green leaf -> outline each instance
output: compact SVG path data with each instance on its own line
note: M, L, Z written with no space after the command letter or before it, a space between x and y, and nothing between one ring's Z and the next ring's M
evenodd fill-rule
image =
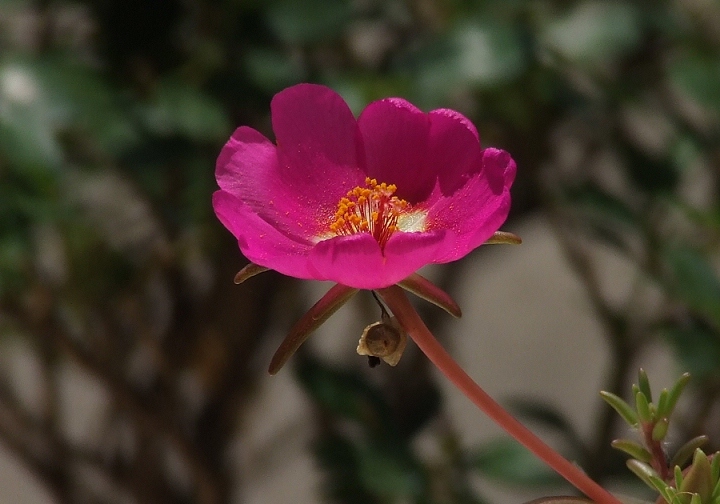
M308 44L339 37L353 17L352 3L347 0L276 0L267 8L268 21L277 37L289 44Z
M665 407L664 416L670 417L671 416L678 401L683 391L690 380L691 375L687 372L682 374L671 388L668 394L667 403Z
M712 108L716 111L720 110L720 60L715 53L707 54L696 52L678 53L668 65L668 75L670 82L683 91L701 105Z
M652 456L647 449L646 449L638 443L633 441L623 439L620 439L612 441L611 446L627 454L636 459L646 463L650 463L652 459Z
M640 368L638 372L638 384L639 390L643 392L649 402L652 402L652 393L647 374L644 369Z
M706 444L709 440L708 436L702 435L694 438L685 443L680 447L678 449L672 459L671 458L670 466L684 466L687 461L693 456L695 450ZM716 458L712 458L714 463ZM720 458L718 458L719 462Z
M641 422L649 422L652 420L652 416L650 406L647 398L642 391L638 391L635 396L635 401L637 413L638 417Z
M0 159L4 159L17 171L29 178L38 179L50 176L56 171L63 159L62 151L55 137L56 118L52 111L46 90L32 65L19 61L0 62Z
M678 298L686 303L690 309L703 316L714 325L716 329L720 330L720 280L716 271L710 264L706 258L696 251L686 246L676 246L665 251L664 256L672 272L671 287Z
M426 486L422 473L409 457L404 456L402 451L390 448L387 444L382 446L371 444L360 450L359 467L359 474L365 488L376 495L388 499L393 499L413 497L417 498L423 494Z
M263 48L249 49L244 56L244 65L252 81L258 86L264 90L273 93L296 82L302 73L296 62L291 59L289 54L274 50Z
M712 480L717 482L716 485L716 490L718 489L717 486L720 485L720 458L718 455L720 452L716 452L712 457L711 466L711 470ZM708 439L706 436L706 440Z
M658 418L669 417L670 415L670 410L668 402L669 400L669 393L667 389L663 389L659 395L657 406L657 414Z
M388 439L392 439L396 429L391 417L389 407L377 389L358 373L353 373L332 367L316 359L300 356L294 360L297 365L296 371L300 383L308 394L323 408L333 414L343 418L359 422L371 431Z
M148 128L156 134L162 136L182 135L196 141L215 142L225 139L231 131L231 126L220 103L210 96L188 83L178 80L170 79L160 83L151 101L140 108L140 112Z
M581 2L566 16L550 24L542 35L542 39L548 47L577 64L588 65L606 61L634 48L641 39L641 29L636 9L628 2L615 1L611 2L594 0Z
M626 402L618 396L612 393L601 390L600 395L631 427L636 427L638 424L638 419L636 411Z
M658 419L653 428L651 436L654 441L663 441L666 437L669 426L669 421L667 417Z
M686 328L671 328L662 333L673 346L675 353L683 368L688 369L695 376L702 380L716 376L720 373L720 338L717 332L699 323L696 323Z
M638 222L634 211L623 201L616 196L610 193L595 183L589 183L567 194L570 201L588 214L591 218L608 223L612 226L637 226Z
M619 152L622 154L625 168L632 182L640 189L652 194L672 192L678 185L680 178L680 173L677 167L669 156L657 156L647 153L623 139L617 138Z
M456 69L461 80L469 84L485 87L494 86L504 83L516 78L524 72L528 64L526 52L522 40L522 35L516 26L487 19L477 23L460 23L451 35L451 39L456 51Z
M24 283L26 273L29 271L31 252L29 245L24 237L13 233L4 236L0 235L0 297L10 292L15 292L20 290Z
M313 453L323 471L325 480L323 487L324 492L335 501L350 504L365 504L372 501L373 497L364 486L359 474L359 464L360 456L358 447L346 438L334 432L325 430L313 446Z
M508 409L519 418L536 423L543 427L555 430L562 435L564 439L572 449L578 452L582 451L584 447L582 441L570 421L557 409L543 402L529 398L516 398L508 401Z
M513 439L503 438L488 443L473 451L469 459L470 465L487 477L509 485L519 486L558 485L562 482L561 478L524 447Z
M117 154L135 144L139 139L139 135L130 117L129 111L120 94L102 75L99 71L68 58L46 57L30 61L47 96L52 115L58 126L64 130L72 130L94 140L104 149L113 154Z
M659 476L655 470L648 464L635 459L631 459L626 462L626 466L642 481L650 487L663 493L668 486Z
M685 472L681 486L678 490L682 492L689 492L699 494L701 498L701 502L709 502L714 486L712 479L712 470L707 455L699 448L695 451L692 464L689 470Z

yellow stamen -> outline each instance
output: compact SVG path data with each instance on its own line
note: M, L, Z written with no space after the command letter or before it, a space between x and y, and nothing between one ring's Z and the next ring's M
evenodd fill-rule
M339 236L351 235L363 232L368 232L375 238L382 249L392 234L398 230L398 220L401 215L409 211L411 206L408 202L393 195L397 189L396 185L384 183L378 184L376 179L366 177L365 182L366 187L356 187L347 193L346 197L340 199L333 221L329 227L330 231Z

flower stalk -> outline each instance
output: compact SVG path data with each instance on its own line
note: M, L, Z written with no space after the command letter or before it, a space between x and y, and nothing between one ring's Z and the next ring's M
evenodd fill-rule
M393 286L377 291L405 330L435 366L467 397L482 411L509 434L533 453L580 491L589 497L597 504L622 504L619 500L586 475L582 470L563 457L520 423L485 392L462 368L447 352L434 337L412 306L400 287Z

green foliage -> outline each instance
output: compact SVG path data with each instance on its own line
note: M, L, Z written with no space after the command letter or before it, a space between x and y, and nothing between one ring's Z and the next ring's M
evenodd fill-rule
M720 279L707 258L691 248L678 246L669 249L665 252L668 264L671 269L671 276L672 287L676 296L685 303L692 310L713 324L717 330L720 330Z
M670 80L673 84L690 96L703 106L720 111L720 59L715 53L704 54L692 49L675 56L668 69Z
M219 142L223 140L231 126L219 102L187 82L175 79L168 79L158 83L152 97L147 104L141 104L140 115L146 128L153 133L159 136L181 135L198 142Z
M580 65L591 65L610 61L633 49L641 39L642 32L638 9L631 2L615 1L610 2L594 1L578 2L567 14L549 22L544 32L543 37L549 47L562 56Z
M682 375L670 390L663 389L656 404L651 403L652 395L647 374L641 369L638 375L639 385L632 385L636 398L637 422L631 422L632 426L637 428L642 444L627 440L614 440L613 447L631 456L626 465L638 478L658 493L667 504L717 504L720 499L720 452L713 454L710 458L699 448L709 440L706 436L700 436L692 439L679 448L673 458L669 462L662 444L666 437L670 420L678 400L689 380L689 374ZM632 416L631 420L635 420L635 412L630 411L630 406L616 396L604 393L603 398L627 420L626 416ZM681 468L692 455L692 462L686 469Z
M276 36L287 44L307 44L331 40L340 36L353 16L352 3L347 0L341 0L330 2L323 0L273 0L267 9L268 21Z
M302 361L297 367L298 379L305 389L322 408L335 416L361 423L365 428L379 436L390 437L394 434L389 407L378 390L358 374L339 369L335 369L325 365L314 359Z
M327 483L328 492L334 499L344 502L356 502L361 495L370 500L388 501L403 498L418 502L427 493L428 477L412 447L412 438L403 434L403 426L398 424L384 395L363 374L333 368L313 358L299 356L301 361L297 366L297 375L304 389L328 417L334 420L327 429L323 429L314 444L314 449L323 465L328 468ZM338 422L349 421L358 429L358 436L342 433ZM425 415L424 421L430 420L431 416ZM417 428L425 426L423 421Z
M470 454L470 464L482 474L489 478L510 486L526 486L531 487L547 485L556 486L563 481L560 477L541 462L528 450L512 439L500 439L481 446L476 452Z
M648 345L667 341L677 362L696 377L693 392L698 411L714 412L720 371L720 151L720 50L714 21L720 13L714 2L611 0L361 1L311 0L156 2L129 0L36 2L4 0L0 10L0 323L33 337L47 377L59 376L66 362L100 362L94 369L114 373L96 378L112 395L106 430L122 425L147 437L149 446L164 445L175 429L156 428L169 418L181 418L179 453L198 454L187 487L213 482L217 488L232 488L226 453L241 418L257 357L279 299L293 298L277 277L241 293L228 290L231 275L242 266L236 248L214 217L210 202L217 151L238 124L271 134L268 105L274 92L302 80L332 85L357 113L372 99L401 95L425 109L448 106L467 114L478 127L483 145L508 149L519 164L512 206L518 217L530 208L548 214L606 332L619 384ZM297 379L319 412L321 424L314 447L328 499L337 502L481 503L477 474L517 485L540 485L554 479L511 440L468 448L455 441L433 461L420 456L414 443L420 435L452 438L452 426L432 428L443 412L439 388L429 377L422 394L384 375L376 379L310 359L298 364ZM164 471L166 453L74 450L62 431L45 433L71 460L25 461L70 493L93 487L76 470L85 455L109 481L127 482L130 499L195 503L200 495L182 493ZM629 405L615 389L602 395L630 426L647 428L647 442L666 440L667 430L717 424L711 416L671 424L669 419L687 379L653 397L643 375ZM514 404L518 417L558 433L580 465L599 477L617 477L625 469L602 452L614 428L609 425L586 440L562 414L545 404ZM634 283L626 299L606 299L605 272L593 253L606 245L628 262ZM647 444L621 440L614 445L639 461L634 469L656 488ZM208 389L193 414L179 393L190 375ZM670 464L683 466L707 439L692 431ZM53 338L67 332L85 353L73 356ZM707 501L705 492L667 496L684 504ZM137 362L152 354L146 374L137 379ZM104 499L58 494L57 501ZM28 424L52 427L56 424L38 416ZM51 230L58 243L44 243L42 231Z

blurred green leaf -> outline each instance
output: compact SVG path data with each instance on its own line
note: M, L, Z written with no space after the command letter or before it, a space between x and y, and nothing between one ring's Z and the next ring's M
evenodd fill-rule
M671 61L668 67L668 75L671 82L701 105L712 108L716 111L720 111L720 59L715 53L709 55L691 52L679 55Z
M421 471L412 461L409 457L404 457L403 452L388 445L369 444L360 451L360 474L365 488L378 495L385 498L418 497L422 494L425 487L424 478Z
M490 478L512 486L525 486L556 485L561 484L563 480L523 446L513 439L503 438L488 443L478 448L470 455L469 463L482 474Z
M526 68L528 63L519 29L515 25L486 21L478 24L467 23L459 25L451 35L457 51L456 71L466 83L482 86L491 86L506 82L519 76Z
M6 295L10 292L16 291L22 287L25 274L29 266L30 252L28 244L21 236L15 235L4 235L0 234L0 296Z
M688 307L714 324L715 328L720 330L720 279L717 272L706 259L696 251L686 246L677 246L666 249L664 255L672 275L670 287L677 297L686 303Z
M296 372L300 383L313 400L333 414L341 417L359 422L375 434L386 435L395 430L391 418L389 408L379 391L358 373L343 370L331 367L318 360L305 356L299 356L296 360Z
M516 398L508 402L508 408L516 415L537 423L545 427L548 427L563 433L573 432L572 426L562 413L550 405L531 398L526 398L518 399Z
M13 168L33 178L47 176L60 165L63 157L62 150L55 137L55 120L46 91L34 68L27 63L11 61L0 63L0 157L5 158Z
M271 92L275 92L300 80L303 75L302 71L294 61L290 58L289 54L272 49L256 48L247 51L244 57L244 63L247 71L254 84L266 91Z
M701 380L720 375L720 335L711 329L696 323L692 327L686 328L673 327L664 331L664 335L672 345L683 369L687 369L691 374Z
M174 79L169 79L160 83L152 100L140 108L141 114L148 128L156 134L162 136L182 135L199 142L217 142L226 138L231 131L231 125L220 103L210 96L189 83Z
M568 200L587 214L587 218L605 223L616 228L618 225L627 226L635 226L638 224L635 212L623 201L595 183L589 183L568 193Z
M642 151L622 138L617 140L618 148L623 157L625 167L631 180L640 188L650 193L668 193L675 189L680 179L680 173L672 159L664 157L656 157Z
M269 6L267 13L270 24L277 37L289 44L302 44L311 43L338 37L351 19L353 14L352 3L348 0L276 0Z
M435 382L429 381L424 384L422 393L415 396L413 401L404 402L405 410L397 415L402 419L397 421L398 436L402 439L410 439L429 424L441 412L442 402L442 398L440 390Z
M552 429L562 436L571 449L579 453L584 449L583 443L572 424L562 412L553 406L532 398L514 398L508 402L508 409L518 417L536 424L545 428Z
M351 504L365 504L372 500L372 496L364 486L359 474L359 461L360 457L357 447L344 437L332 432L324 432L320 439L314 443L313 451L320 465L324 469L325 481L323 491L335 501Z
M84 140L91 139L106 152L117 154L138 140L138 134L120 97L120 93L109 85L96 70L78 63L69 58L50 57L9 60L0 66L0 79L3 91L0 99L0 134L3 150L19 165L52 165L60 163L63 156L61 147L57 140L58 134L71 131Z
M606 61L636 46L640 40L642 33L636 9L630 2L590 0L578 3L568 15L549 24L542 36L545 43L554 50L577 64L586 65Z
M107 152L116 154L121 152L138 141L138 134L119 91L111 86L98 70L74 61L70 58L48 57L32 61L32 66L47 97L53 118L59 128L76 130L79 134L91 137Z
M405 58L403 62L417 78L413 82L418 87L421 103L430 107L442 106L451 92L457 92L459 86L466 88L494 88L518 78L527 68L529 63L521 32L517 26L495 20L485 20L481 22L464 21L447 34L436 37Z

